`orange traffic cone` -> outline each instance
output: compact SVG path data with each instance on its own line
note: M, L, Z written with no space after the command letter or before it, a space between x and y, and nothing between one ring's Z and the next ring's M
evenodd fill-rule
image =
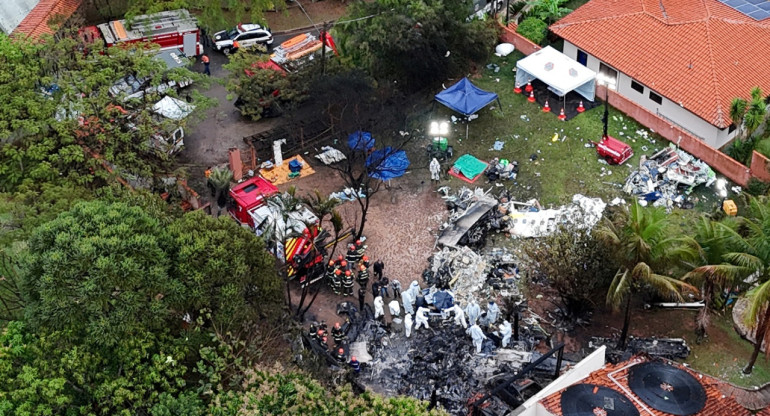
M519 84L516 84L516 85L513 91L518 94L520 94L522 91L521 86L520 88Z
M577 112L580 113L584 112L585 110L585 109L583 105L582 100L581 100L577 109Z
M566 120L566 116L564 110L564 108L562 108L558 117L559 120L564 121Z
M525 86L525 91L528 92L532 92L533 90L533 88L530 82L528 82L526 88Z
M550 112L551 110L549 106L548 100L546 100L545 103L544 107L542 108L542 112Z
M536 102L535 101L535 97L533 92L530 92L530 95L527 100L532 103Z

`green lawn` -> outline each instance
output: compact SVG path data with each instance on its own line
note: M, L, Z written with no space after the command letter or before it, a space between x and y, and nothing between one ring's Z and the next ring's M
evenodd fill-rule
M739 386L749 387L762 385L770 381L770 363L762 353L757 360L752 374L747 376L742 374L742 370L748 361L753 349L752 345L737 334L729 320L720 316L714 316L708 333L713 333L712 338L701 344L696 344L691 330L684 335L692 349L690 356L685 361L695 369L714 376Z
M469 138L465 138L465 125L460 123L454 124L450 142L454 146L456 157L468 152L485 161L498 157L518 161L520 165L519 179L512 189L517 198L537 198L544 204L568 202L577 193L610 199L621 195L620 187L633 167L638 165L640 155L649 154L654 150L669 143L654 135L653 144L634 133L639 129L645 129L633 120L611 108L610 113L609 134L628 142L634 149L636 155L622 166L610 166L600 161L594 148L584 147L592 140L598 140L601 136L603 107L598 107L581 114L569 121L561 122L553 113L542 113L540 106L528 102L525 96L513 93L515 74L512 70L517 60L524 56L516 52L506 58L493 57L491 62L500 66L499 72L484 68L483 77L472 80L478 87L498 93L503 108L501 112L496 103L480 111L478 119L471 121L469 128ZM449 118L451 111L442 107L433 116ZM505 143L502 151L492 151L492 145L498 139ZM465 183L453 178L452 185L459 186ZM532 163L529 159L532 154L537 154L538 160ZM477 181L478 186L484 186L484 177ZM555 132L559 135L556 141L552 141Z

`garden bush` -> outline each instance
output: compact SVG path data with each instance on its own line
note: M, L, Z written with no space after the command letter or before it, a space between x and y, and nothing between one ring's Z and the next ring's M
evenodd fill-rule
M529 17L520 23L516 32L538 45L546 38L547 28L547 24L543 20L533 17Z

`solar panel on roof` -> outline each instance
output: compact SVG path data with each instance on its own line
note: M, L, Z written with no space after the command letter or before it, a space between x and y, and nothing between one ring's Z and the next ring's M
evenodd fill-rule
M720 2L753 19L759 21L770 18L770 0L719 0Z

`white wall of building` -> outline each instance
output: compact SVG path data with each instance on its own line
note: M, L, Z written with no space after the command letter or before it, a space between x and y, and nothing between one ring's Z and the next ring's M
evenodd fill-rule
M38 3L40 0L0 0L0 30L9 35Z
M551 395L588 377L591 373L600 369L605 365L605 359L606 347L602 346L590 354L578 363L571 369L555 380L529 399L511 414L521 416L554 416L538 403L543 399Z
M614 88L620 94L652 112L661 116L687 131L700 138L709 145L716 148L721 148L732 140L737 133L737 128L730 134L728 128L720 129L686 109L687 103L682 106L668 99L652 89L623 73L618 71L617 82ZM578 48L565 40L563 54L577 60ZM586 67L600 73L599 68L601 61L589 53ZM650 90L663 98L660 104L650 99ZM639 92L631 87L632 80L643 86L643 92Z

